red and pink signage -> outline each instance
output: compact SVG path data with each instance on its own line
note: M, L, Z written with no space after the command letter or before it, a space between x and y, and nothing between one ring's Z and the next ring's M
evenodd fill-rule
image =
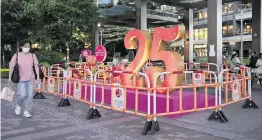
M101 62L105 61L105 60L107 56L107 52L105 47L101 45L100 45L96 47L95 52L96 60L97 62Z
M92 55L92 51L90 50L84 49L86 50L82 50L81 53L82 57L86 57Z

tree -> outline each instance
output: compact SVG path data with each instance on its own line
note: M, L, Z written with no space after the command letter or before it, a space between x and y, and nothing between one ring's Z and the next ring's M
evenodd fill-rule
M98 8L92 0L50 0L2 0L1 6L2 10L1 17L2 15L2 24L1 28L2 32L1 37L1 41L3 45L8 44L17 44L16 47L18 47L21 40L31 40L32 42L39 43L44 47L49 46L58 47L60 51L64 47L66 43L72 46L82 44L90 38L91 32L92 24L98 20L99 16ZM13 53L14 53L16 49L12 49ZM52 48L56 50L58 48Z
M84 42L85 40L91 32L92 25L99 17L98 9L93 1L85 0L86 1L78 0L41 0L37 7L41 11L41 15L39 21L39 29L41 30L36 30L34 39L43 43L55 44L60 43L64 44L69 43L67 44L72 44L80 42Z
M37 14L39 13L34 12L34 10L30 3L34 0L26 0L28 1L22 0L2 0L1 5L1 19L2 17L1 24L1 37L2 47L7 44L12 44L12 52L16 52L19 46L20 41L28 38L31 30L35 27L35 24L38 19L37 20L38 15Z

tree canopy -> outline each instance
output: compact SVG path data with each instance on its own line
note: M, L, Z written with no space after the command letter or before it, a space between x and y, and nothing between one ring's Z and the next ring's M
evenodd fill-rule
M58 43L66 44L64 43L73 43L82 42L86 41L91 33L92 23L94 23L99 17L98 9L94 2L89 0L23 0L2 0L1 6L2 10L1 15L2 18L1 23L1 28L2 32L1 36L1 40L3 44L8 44L17 43L21 40L29 39L30 40L37 43L55 45Z

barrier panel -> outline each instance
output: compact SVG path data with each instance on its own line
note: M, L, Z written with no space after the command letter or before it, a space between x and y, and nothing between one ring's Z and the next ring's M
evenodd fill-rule
M116 71L100 69L93 74L90 69L76 68L71 68L67 70L58 67L57 70L53 70L52 67L46 70L47 85L43 84L42 88L37 90L60 96L63 97L59 104L60 107L69 106L70 104L67 98L71 98L88 104L90 107L87 114L86 119L102 117L96 107L99 107L107 109L130 114L138 116L142 116L146 118L146 122L142 134L153 134L160 129L157 119L157 117L163 116L170 117L176 117L193 112L213 109L214 111L207 120L218 120L224 123L228 121L225 115L222 111L222 107L234 103L247 99L246 100L242 108L258 108L251 98L251 71L245 67L236 68L232 70L226 69L217 74L213 71L198 70L190 71L178 71L157 73L154 78L153 88L150 88L150 81L148 76L144 73L138 72L138 73L123 71ZM193 75L191 80L187 84L174 87L158 87L160 77L165 76L175 75ZM107 83L106 80L110 79L110 74L121 76L123 74L131 74L130 80L133 82L133 86L120 85L119 83ZM139 87L139 78L144 77L145 79L147 87ZM84 74L79 78L72 77L73 71L77 71ZM222 99L222 86L226 87L224 99ZM165 90L167 94L156 94L160 90ZM212 80L206 80L206 75L214 77ZM204 91L201 93L196 89L202 87ZM240 72L231 73L236 70L239 70ZM61 77L61 71L64 75ZM215 93L213 95L208 93ZM224 80L222 77L225 75Z
M185 65L185 71L192 71L197 70L208 71L212 71L216 73L217 74L221 71L218 65L214 63L187 63L183 64ZM214 76L212 79L212 75L211 75L208 73L207 72L206 78L210 80L211 82L213 78L214 80ZM187 84L187 75L185 75L185 84Z
M150 131L150 134L154 134L159 128L158 129L159 126L157 121L157 117L162 116L169 116L199 111L204 110L212 109L216 109L218 106L218 90L217 90L219 86L215 72L209 71L176 71L174 72L164 72L156 74L155 79L154 77L153 92L153 108L154 108L152 116L153 118L152 127ZM201 79L200 83L199 83L194 82L194 77L192 80L192 84L188 85L184 85L180 86L172 87L161 88L167 90L166 98L166 102L162 103L162 105L159 104L160 100L157 94L157 89L159 89L157 86L157 79L161 77L159 76L166 75L170 75L173 74L188 74L192 75L197 74L202 75L202 79ZM207 82L205 80L205 75L207 74L211 74L215 77L214 83L213 81ZM215 96L211 95L208 94L208 89L210 88L214 88ZM203 94L196 91L198 87L204 87L204 91L205 91ZM158 110L159 106L164 107L165 107L165 111L162 111ZM170 90L171 89L176 89L176 90L169 94ZM189 90L193 88L193 92Z
M63 97L58 106L60 107L69 106L70 106L69 99L68 101L67 97L86 103L90 105L92 101L92 94L93 96L92 89L93 75L91 71L88 69L84 70L82 69L70 68L67 70L65 70L57 66L57 70L53 71L52 72L52 67L50 67L49 66L47 75L44 76L47 77L43 79L47 79L47 83L46 85L44 81L42 85L43 85L41 89L39 89L39 85L36 90L42 92L49 93ZM84 72L90 74L89 79L85 79L81 80L81 79L72 78L72 71L74 70L83 70ZM62 71L63 76L59 75ZM55 73L57 75L55 76L51 76Z
M96 108L96 106L116 111L135 115L140 116L146 117L149 122L150 120L150 109L151 111L150 105L151 107L150 98L150 83L149 78L145 74L140 72L138 73L129 72L123 71L110 71L100 70L95 73L94 78L94 84L93 89L94 93L93 100L93 112L98 112ZM106 75L109 73L113 73L112 74L116 73L121 75L122 74L132 74L134 86L126 86L122 85L118 83L109 84L104 81L102 83L98 82L97 81L99 73L103 73L101 74ZM136 76L140 76L144 77L147 83L147 88L135 86L136 84ZM97 117L94 113L90 113L89 118ZM146 90L144 91L139 91L141 90Z
M221 83L219 89L219 99L220 111L223 106L237 102L244 100L245 100L247 101L245 102L250 102L252 97L251 94L251 70L248 68L244 66L239 66L241 67L236 67L232 69L226 69L221 71L218 78L219 82ZM224 99L222 102L222 87L226 87L224 89ZM251 104L249 103L249 107L252 104L253 108L257 108L256 104L252 102ZM248 107L245 105L246 103L243 106L243 108ZM225 75L225 81L223 77L223 76Z

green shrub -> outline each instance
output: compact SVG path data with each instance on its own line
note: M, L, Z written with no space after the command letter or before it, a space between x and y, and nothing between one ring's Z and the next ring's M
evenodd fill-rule
M59 52L46 50L42 50L42 51L36 53L37 56L40 64L46 65L48 66L59 63L64 63L65 61L65 57L67 57L63 54Z
M9 77L9 69L0 69L1 77L2 78L8 79Z
M46 67L50 67L51 65L47 62L40 62L41 65Z

